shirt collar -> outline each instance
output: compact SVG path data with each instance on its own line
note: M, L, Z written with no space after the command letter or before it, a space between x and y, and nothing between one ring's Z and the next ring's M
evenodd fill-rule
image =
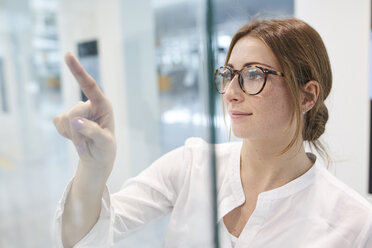
M260 199L273 200L282 198L287 197L296 193L306 188L311 184L314 182L314 177L315 179L316 172L318 169L318 164L316 161L316 155L310 152L306 153L309 158L314 162L311 168L306 171L305 173L293 180L284 185L281 186L277 188L260 193L258 197Z
M228 170L229 170L227 183L228 183L231 189L232 196L234 196L230 198L229 204L222 204L218 205L221 207L219 217L220 220L226 213L230 211L234 208L244 203L245 199L244 192L241 181L240 174L240 155L242 143L240 142L231 146L232 150L231 149L228 165ZM258 201L264 201L264 202L282 198L292 195L298 192L307 187L314 182L315 175L318 170L318 165L315 154L311 153L307 153L307 155L314 163L312 167L301 176L291 181L284 185L274 189L263 192L258 195ZM226 200L221 199L221 204Z

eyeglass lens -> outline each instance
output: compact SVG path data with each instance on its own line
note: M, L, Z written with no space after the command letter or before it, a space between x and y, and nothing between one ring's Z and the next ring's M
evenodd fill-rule
M242 80L241 86L244 91L249 94L255 94L261 90L263 86L265 79L265 74L261 69L253 67L248 67L240 71L240 80ZM234 76L232 70L225 67L221 67L216 74L216 82L217 90L221 93L225 93L231 81Z

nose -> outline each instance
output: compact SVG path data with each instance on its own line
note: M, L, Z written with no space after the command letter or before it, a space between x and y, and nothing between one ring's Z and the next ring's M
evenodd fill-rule
M240 102L244 100L244 93L239 85L238 74L235 74L234 77L228 86L224 94L224 97L225 101L230 102Z

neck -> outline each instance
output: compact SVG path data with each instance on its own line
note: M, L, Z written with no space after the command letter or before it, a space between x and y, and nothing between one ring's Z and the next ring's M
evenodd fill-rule
M245 185L259 192L265 191L279 187L291 181L305 173L314 164L307 156L301 139L285 153L281 155L277 155L287 146L288 141L282 142L273 142L271 139L270 142L244 140L241 152L241 176L243 185Z

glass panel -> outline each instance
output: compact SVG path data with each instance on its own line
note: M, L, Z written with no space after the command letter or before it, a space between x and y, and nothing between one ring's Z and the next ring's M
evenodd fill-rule
M207 1L163 0L114 1L82 0L5 0L0 2L0 193L0 247L54 247L52 223L62 194L78 168L79 156L73 143L58 133L53 123L53 117L77 107L79 101L87 101L87 95L83 93L65 63L64 56L67 51L74 54L112 104L114 113L117 150L115 162L107 186L110 193L118 192L123 187L135 191L127 195L123 204L130 202L126 211L139 214L125 220L120 226L121 230L130 229L123 240L117 241L116 247L162 247L166 244L183 244L187 247L213 247L213 227L218 209L213 206L213 174L205 164L210 157L204 149L206 142L227 142L229 138L229 120L224 121L220 98L208 76L208 66L214 65L212 71L218 66L223 65L229 43L235 30L250 20L247 16L266 10L265 17L293 14L293 1L281 1L280 6L269 1L230 1L226 0L210 1L211 6L207 7ZM173 152L173 157L166 156L167 162L156 160L174 149L185 146L185 140L189 148L181 148L184 153ZM192 172L204 170L197 179L188 177L189 165L194 166ZM216 60L208 63L207 49L209 45ZM212 26L206 26L208 10L214 15ZM186 188L191 192L189 198L178 198ZM215 116L210 113L209 106L215 106ZM145 191L147 198L135 201ZM118 197L113 197L111 203L119 203ZM211 27L215 30L214 34L206 32ZM199 155L205 159L198 163ZM90 180L98 184L99 179ZM79 218L87 212L81 211ZM210 129L210 122L216 125Z
M368 187L368 193L371 194L372 194L372 144L371 146L372 142L372 21L371 19L371 23L370 42L370 52L369 56L370 64L369 72L370 72L369 78L370 82L369 81L370 89L369 95L370 105L370 118L371 122L370 126L370 138L369 157L369 168ZM372 8L371 11L372 13Z
M289 17L293 15L293 1L285 1L281 2L280 6L269 1L262 1L258 2L250 1L229 1L222 0L218 1L213 1L213 27L210 34L210 45L213 49L210 59L215 59L212 61L208 60L209 65L213 65L215 70L224 65L228 49L232 38L235 32L242 26L255 19L269 19L274 18ZM236 152L236 147L231 142L241 142L241 139L235 137L231 130L231 123L229 115L222 103L222 95L219 95L215 87L209 87L209 93L208 95L210 108L215 108L209 110L210 118L214 120L212 129L214 133L208 138L211 143L224 144L229 151L231 160L227 161L223 158L221 148L217 148L214 152L215 157L211 166L213 168L212 173L215 179L212 184L216 189L216 203L215 217L218 221L215 231L218 235L218 241L215 241L215 247L228 247L237 241L236 234L231 234L231 225L225 225L222 215L226 216L232 209L222 202L228 198L224 198L222 190L224 183L228 180L226 174L234 174L230 171L222 171L222 168L226 168L226 163L233 167L232 160L240 163L240 150ZM213 84L213 70L209 70L209 85ZM241 182L237 182L237 185L231 186L237 192L241 186ZM236 222L233 229L238 230ZM232 179L229 180L242 180L236 178ZM229 170L234 170L231 166Z

